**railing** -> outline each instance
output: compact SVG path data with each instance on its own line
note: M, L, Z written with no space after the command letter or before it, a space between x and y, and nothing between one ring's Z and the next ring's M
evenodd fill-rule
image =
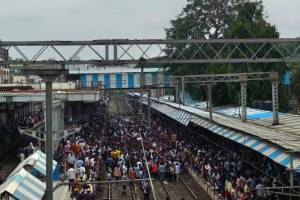
M200 175L191 168L189 167L188 166L187 170L189 174L190 174L203 190L208 196L210 198L213 200L223 200L223 197L222 197L215 191L211 188L209 184L203 177L199 176Z

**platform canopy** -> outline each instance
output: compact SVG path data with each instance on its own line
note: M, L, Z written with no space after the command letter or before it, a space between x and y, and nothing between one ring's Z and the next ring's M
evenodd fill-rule
M8 178L1 186L0 184L0 193L1 197L7 193L17 199L26 200L42 200L46 189L45 184L37 178L32 175L24 169L21 169L13 175Z
M292 168L299 172L300 172L300 155L295 153L290 153L291 149L299 149L298 141L290 140L291 135L285 133L284 135L285 127L276 126L275 128L271 127L261 126L257 124L252 124L252 122L244 123L237 119L216 113L214 113L213 121L209 121L209 112L188 106L179 105L175 103L167 102L160 102L152 98L151 107L155 110L171 118L185 126L187 126L192 123L211 131L216 134L223 137L238 143L255 151L262 154L288 169ZM300 120L298 116L294 116L294 121ZM146 105L148 104L146 100L142 102ZM279 131L278 127L281 128ZM287 143L288 140L289 146Z
M16 168L9 176L9 178L13 176L21 170L19 169L21 169L27 166L31 166L33 169L37 170L37 171L45 176L46 176L46 156L42 151L38 150L36 152L31 155L19 164ZM53 162L53 171L56 167L57 163L54 159Z

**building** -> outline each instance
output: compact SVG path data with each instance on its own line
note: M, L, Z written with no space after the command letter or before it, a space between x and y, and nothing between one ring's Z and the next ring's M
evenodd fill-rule
M1 66L0 64L0 82L1 84L5 83L9 83L11 82L11 78L9 69L5 66ZM8 60L8 50L4 49L0 49L0 61L4 61Z
M128 65L124 66L106 66L108 67L89 65L70 65L66 67L68 71L67 80L70 81L74 81L78 83L83 87L97 87L101 86L105 89L123 89L140 88L140 78L141 68L137 68L133 66ZM151 68L144 68L145 81L145 85L150 85L162 87L170 87L169 79L169 75L161 69L156 67Z

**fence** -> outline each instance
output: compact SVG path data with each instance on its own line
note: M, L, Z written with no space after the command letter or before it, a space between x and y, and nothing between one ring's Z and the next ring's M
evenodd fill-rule
M206 199L217 200L223 200L223 197L218 194L217 192L212 189L208 182L190 167L187 168L188 172L194 179L199 185L202 189L203 190L203 194L201 195L201 199L206 200Z

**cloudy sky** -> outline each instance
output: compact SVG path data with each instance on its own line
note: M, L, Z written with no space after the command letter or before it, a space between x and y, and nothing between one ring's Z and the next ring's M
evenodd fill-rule
M70 40L116 38L127 38L131 39L148 38L164 38L164 28L169 26L169 20L175 18L180 12L182 8L186 3L186 0L0 0L0 38L3 40ZM266 12L268 16L268 21L277 26L281 34L281 37L295 37L300 36L300 28L299 24L300 20L300 0L265 0Z

